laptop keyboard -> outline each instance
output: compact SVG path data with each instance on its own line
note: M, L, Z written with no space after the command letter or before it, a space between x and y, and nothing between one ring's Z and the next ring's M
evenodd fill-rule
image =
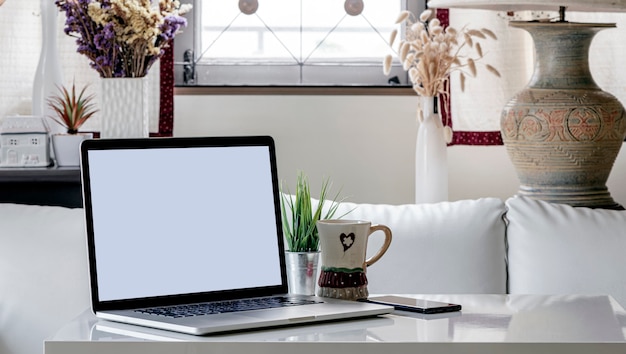
M213 302L205 303L182 305L158 307L134 310L137 312L148 314L173 318L188 317L222 313L245 311L272 308L295 306L319 303L319 301L281 296L275 297L259 298Z

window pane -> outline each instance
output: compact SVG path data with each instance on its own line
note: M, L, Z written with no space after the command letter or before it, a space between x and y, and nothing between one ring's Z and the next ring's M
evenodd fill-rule
M414 6L423 0L293 0L203 0L194 2L194 31L196 35L194 50L195 72L195 84L228 85L386 85L389 78L382 74L382 58L389 52L388 39L398 13L409 5ZM353 67L359 70L350 70L346 67ZM398 70L401 77L406 74Z

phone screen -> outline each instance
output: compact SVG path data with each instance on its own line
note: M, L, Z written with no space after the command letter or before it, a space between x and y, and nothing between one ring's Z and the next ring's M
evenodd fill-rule
M432 313L437 313L459 311L461 310L461 305L435 301L429 300L397 296L378 296L367 299L369 300L367 301L381 304L392 305L398 310L410 311L429 314Z

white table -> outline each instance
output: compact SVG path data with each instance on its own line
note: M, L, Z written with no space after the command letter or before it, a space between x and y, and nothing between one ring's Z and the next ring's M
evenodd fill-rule
M610 296L563 295L559 296L527 295L409 295L417 297L463 304L462 312L433 315L422 315L404 312L399 312L374 318L330 323L199 337L114 323L97 319L88 311L66 325L55 336L44 342L45 354L101 353L136 354L211 353L310 354L329 353L355 354L428 353L465 354L508 353L593 353L626 353L626 311Z

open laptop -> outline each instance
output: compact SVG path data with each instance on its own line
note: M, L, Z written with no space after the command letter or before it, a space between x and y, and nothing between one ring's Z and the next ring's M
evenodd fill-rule
M81 146L81 168L88 246L92 309L98 318L197 335L220 332L379 315L391 312L393 308L389 306L288 294L274 140L267 136L243 137L160 138L140 139L108 139L86 140ZM252 310L238 311L225 307L233 302L240 306L252 306ZM265 309L256 309L260 298Z

